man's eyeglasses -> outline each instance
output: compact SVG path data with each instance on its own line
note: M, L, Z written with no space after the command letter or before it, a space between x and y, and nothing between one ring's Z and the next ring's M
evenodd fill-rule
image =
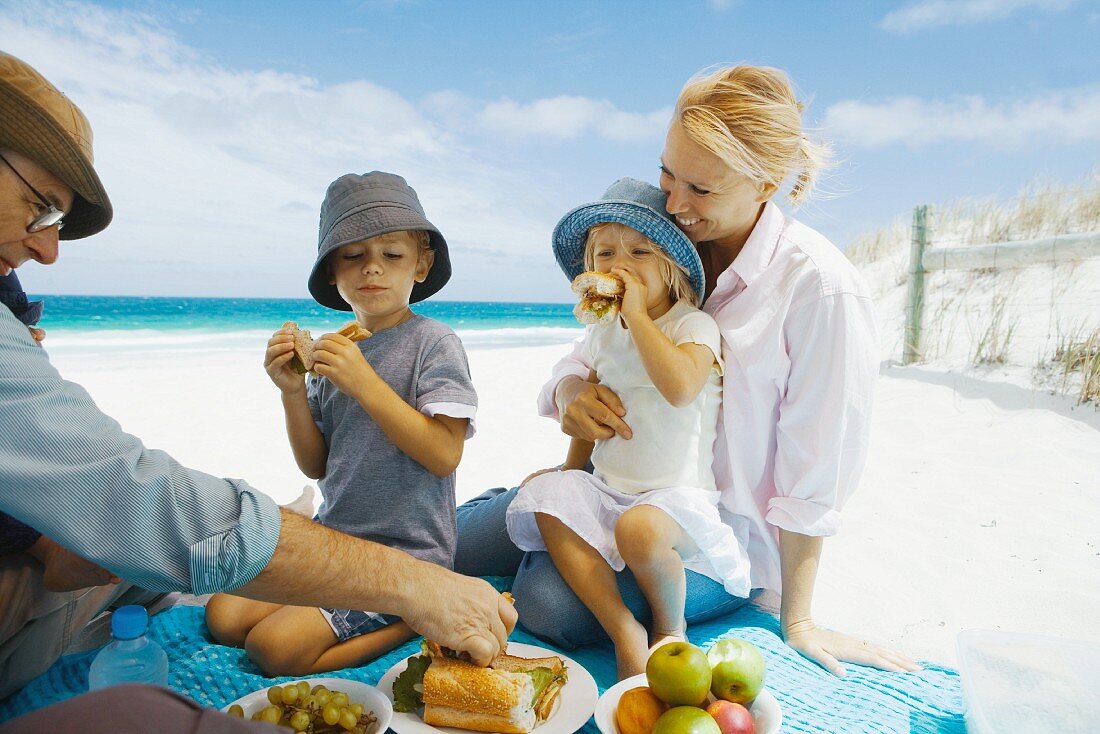
M56 225L59 231L64 225L63 219L66 215L28 182L7 159L0 155L0 159L4 162L38 199L45 208L43 212L33 218L26 228L27 232L33 234Z

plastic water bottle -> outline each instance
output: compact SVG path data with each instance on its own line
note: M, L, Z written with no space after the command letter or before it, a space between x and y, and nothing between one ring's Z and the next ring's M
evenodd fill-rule
M167 686L168 662L166 652L155 642L146 637L149 618L146 609L137 605L128 605L120 608L113 613L111 623L113 640L102 649L92 661L89 676L89 689L94 690L120 684L135 683Z

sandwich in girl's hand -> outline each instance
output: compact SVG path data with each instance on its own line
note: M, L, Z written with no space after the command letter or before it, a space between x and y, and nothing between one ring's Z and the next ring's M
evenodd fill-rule
M618 315L624 293L624 283L619 277L605 273L590 271L579 274L572 282L571 289L581 300L574 309L574 315L583 325L611 323Z
M309 331L300 329L295 322L289 321L283 324L283 329L289 329L294 339L294 349L295 355L291 362L295 370L300 374L312 372L314 363L313 352L316 340L312 339ZM373 334L355 321L350 321L335 333L345 336L353 342L358 342L369 337Z
M425 724L504 734L527 734L550 716L559 693L567 681L567 672L560 657L524 658L501 653L485 668L454 657L435 643L425 641L420 655L409 658L406 670L398 676L393 685L395 712L416 712L422 705Z

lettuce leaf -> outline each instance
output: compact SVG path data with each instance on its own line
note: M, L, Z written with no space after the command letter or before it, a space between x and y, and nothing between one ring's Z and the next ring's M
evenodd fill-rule
M395 711L408 713L417 712L423 704L422 692L415 687L422 686L424 675L431 662L431 658L425 655L408 658L408 667L395 680L393 685L394 707Z
M541 694L554 679L554 673L549 667L538 667L529 671L534 687L534 693L532 703L537 702Z

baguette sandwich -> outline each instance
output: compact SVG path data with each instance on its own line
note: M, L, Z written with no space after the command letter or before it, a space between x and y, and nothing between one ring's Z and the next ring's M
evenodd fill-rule
M294 339L294 350L295 354L290 363L299 374L312 373L314 364L313 354L315 341L311 336L309 331L300 329L295 322L285 322L282 328L289 329ZM371 336L371 332L360 325L355 321L350 321L336 332L348 338L355 343Z
M568 678L560 657L526 658L500 654L485 668L462 660L432 642L424 642L421 655L409 658L408 667L394 682L394 709L400 712L415 712L422 704L425 724L504 734L527 734L551 715L557 697Z
M612 322L618 315L624 293L624 285L621 279L613 275L596 272L583 272L575 278L571 287L574 293L581 299L574 309L574 316L583 324L606 324Z

